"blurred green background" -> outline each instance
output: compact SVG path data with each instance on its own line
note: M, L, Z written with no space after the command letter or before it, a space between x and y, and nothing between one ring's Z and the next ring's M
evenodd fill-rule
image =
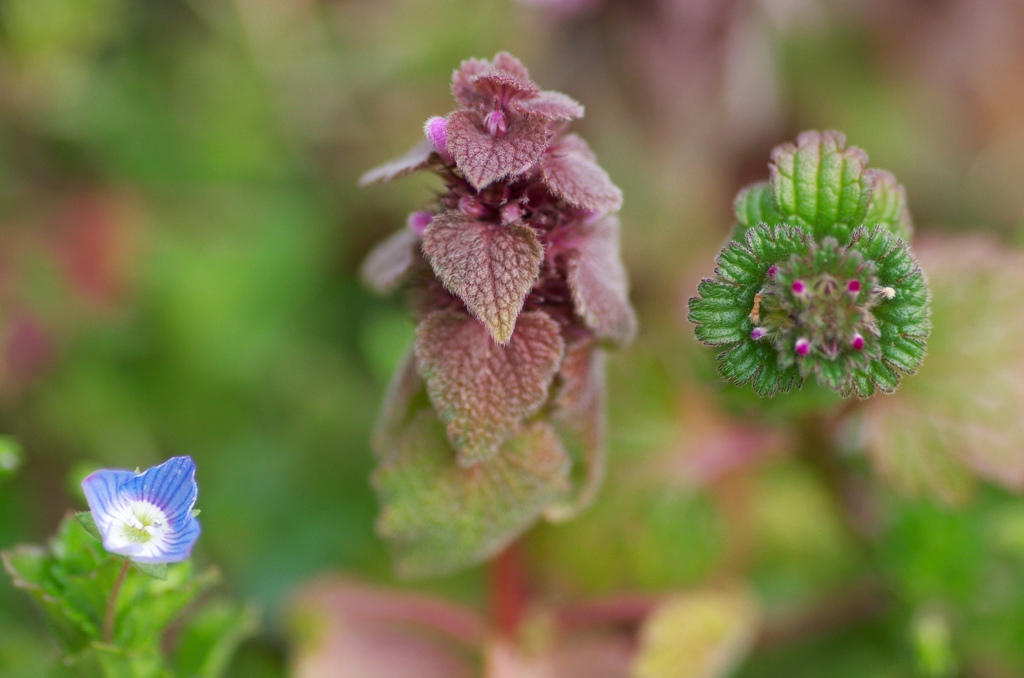
M876 488L885 520L870 547L856 539L814 473L792 455L785 424L802 411L799 394L762 409L750 393L717 384L711 351L699 348L685 319L686 302L730 229L732 196L741 185L765 177L769 149L806 128L839 129L905 185L921 239L971 231L1017 245L1024 219L1024 6L1014 0L664 0L519 3L505 0L0 0L0 430L22 446L20 468L8 473L0 455L0 547L45 540L66 510L84 508L77 481L93 467L147 467L175 454L196 459L204 532L195 557L223 568L228 592L264 606L264 632L244 646L232 675L283 675L290 660L283 613L292 592L318 573L339 572L395 586L385 546L374 536L369 431L388 378L413 330L401 298L377 299L362 288L356 271L363 256L433 195L430 177L359 190L359 174L416 143L425 118L452 110L447 81L461 59L508 50L524 61L541 87L564 91L586 105L587 117L575 126L625 193L622 240L641 322L640 340L610 360L611 472L596 506L572 525L539 527L528 538L531 576L540 595L555 601L617 592L674 590L738 575L752 582L769 614L867 587L885 592L880 608L758 646L739 676L1024 676L1024 503L1007 491L984 485L955 506ZM38 675L54 651L27 597L0 583L0 676ZM417 585L471 605L484 606L483 575L473 572ZM741 440L731 418L755 412L770 426ZM733 450L742 471L717 469L713 453ZM868 462L853 443L848 466L869 479ZM746 451L765 447L766 429L783 433L754 464Z

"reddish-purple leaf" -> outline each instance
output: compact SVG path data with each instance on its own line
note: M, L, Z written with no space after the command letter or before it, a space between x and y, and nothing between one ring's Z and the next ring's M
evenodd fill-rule
M463 61L459 69L453 73L452 92L456 99L465 106L489 105L495 103L495 97L499 98L499 103L505 103L503 93L515 96L534 96L539 90L530 78L528 71L519 60L506 52L501 52L495 56L493 63L483 59L471 59Z
M466 467L494 455L502 443L515 433L523 420L537 411L547 399L549 387L561 363L564 347L558 324L542 312L534 311L521 314L513 337L506 347L495 344L481 324L463 313L452 311L439 311L430 315L418 328L415 344L417 363L427 385L427 392L441 420L446 424L449 438L458 452L459 463Z
M548 145L547 119L543 116L533 113L509 115L507 131L502 137L491 136L486 129L482 115L474 110L460 110L450 114L448 121L448 149L454 158L457 166L472 186L479 190L498 180L509 176L514 177L527 171L538 162Z
M467 469L455 464L443 428L430 412L421 410L408 427L398 451L375 472L372 480L383 508L376 527L392 548L397 572L403 576L425 576L442 574L474 564L493 556L532 524L544 508L565 491L569 461L550 426L542 422L536 422L523 428L518 436L506 442L496 456Z
M584 107L569 96L556 91L544 90L527 99L517 101L515 105L520 111L527 111L540 114L551 120L570 120L584 117Z
M554 195L577 207L598 212L613 212L621 209L622 193L611 181L608 175L595 161L595 157L583 139L574 134L570 134L563 137L549 148L540 161L544 181Z
M299 678L393 678L397 676L415 676L419 678L470 678L476 674L473 655L487 636L486 626L476 613L439 598L413 593L387 591L340 580L326 580L304 587L291 607L296 649L290 674Z
M398 158L377 167L364 174L359 181L359 186L365 186L373 183L382 182L386 183L396 178L402 177L429 166L431 161L431 155L435 152L430 142L424 139L404 155Z
M637 319L628 299L628 279L621 257L619 243L619 222L617 216L609 215L589 227L580 237L575 251L569 258L568 281L573 294L576 311L600 338L610 340L619 345L625 345L631 342L637 330Z
M420 238L408 228L403 228L390 236L373 249L364 261L360 273L364 283L379 294L387 294L398 288L415 266L420 257Z
M573 461L571 476L572 488L568 495L546 509L545 518L552 521L565 521L573 518L592 504L604 479L606 462L605 427L605 353L593 340L574 343L568 347L557 378L557 387L552 397L554 408L550 420L565 449Z
M428 405L425 395L425 385L417 368L414 351L410 347L394 374L388 386L380 412L371 437L371 445L378 458L385 459L397 449L399 437L412 416L418 397L422 398L424 406Z
M424 231L423 250L437 276L446 287L463 300L471 313L479 319L498 343L505 344L512 335L518 314L539 273L544 251L531 228L517 224L502 226L478 221L459 211L452 210L438 215Z

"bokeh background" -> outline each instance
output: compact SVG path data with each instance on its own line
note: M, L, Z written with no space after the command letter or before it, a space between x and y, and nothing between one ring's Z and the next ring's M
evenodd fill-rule
M243 646L231 675L285 676L299 644L287 621L290 601L309 579L330 571L373 583L436 593L482 610L487 604L481 569L431 582L395 582L385 546L375 537L369 434L384 387L413 333L402 298L374 298L357 279L361 258L433 195L430 176L359 190L359 175L417 142L425 118L450 111L449 76L462 59L508 50L523 60L540 86L566 92L587 106L586 118L575 124L624 193L623 245L641 323L639 341L610 358L610 474L597 504L573 524L537 527L526 539L531 584L539 600L577 600L614 593L682 590L738 576L756 591L766 618L791 622L760 637L738 676L1024 676L1024 503L1015 494L1024 460L1020 405L1022 260L1016 253L1024 225L1024 6L1013 0L0 0L0 432L17 439L23 453L0 464L0 547L45 540L66 510L84 507L77 481L96 466L147 467L175 454L196 459L204 532L195 557L222 567L227 593L263 606L263 631ZM870 539L796 450L790 423L804 416L801 394L763 406L748 392L717 383L712 351L699 346L686 319L686 303L730 229L732 195L745 183L766 177L769 149L807 129L839 129L906 186L920 241L941 254L927 273L959 301L938 314L933 362L955 366L967 340L951 331L968 324L980 346L965 370L948 369L917 387L918 400L859 408L874 447L851 433L846 464L869 490L876 513ZM914 412L889 424L925 427L930 406L971 400L999 372L1010 392L966 438L1007 454L986 464L957 464L964 441L919 443L920 455L894 461L892 452L918 449L885 433L885 412ZM0 583L0 676L37 676L54 652L29 598ZM997 283L968 286L1000 254ZM981 252L964 267L958 254L970 245Z

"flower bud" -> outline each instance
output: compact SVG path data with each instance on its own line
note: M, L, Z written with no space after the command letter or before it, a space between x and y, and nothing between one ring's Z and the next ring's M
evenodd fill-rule
M804 337L800 337L795 341L794 348L795 351L799 356L804 357L808 355L810 350L810 343L808 339Z
M433 214L425 211L417 211L409 214L407 221L407 227L416 234L422 236L426 228L433 221Z
M504 113L500 110L494 110L486 115L484 120L486 129L490 135L497 138L501 138L506 135L508 128L508 122Z
M446 160L451 160L451 156L447 149L447 119L440 116L435 116L428 119L424 126L424 132L427 139L438 153Z

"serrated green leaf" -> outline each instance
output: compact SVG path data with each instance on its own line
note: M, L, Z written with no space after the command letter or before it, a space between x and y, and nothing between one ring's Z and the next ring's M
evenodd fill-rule
M394 557L396 572L405 577L427 576L450 572L479 562L493 555L530 526L547 506L565 494L570 461L550 425L540 422L529 425L516 437L505 444L496 456L468 468L458 466L443 427L430 410L422 410L410 423L395 454L381 465L372 477L382 508L377 525L379 533L389 541Z
M733 240L741 240L746 231L761 224L778 225L783 223L783 218L776 207L769 182L764 181L752 184L742 189L734 200L733 207L737 222L733 235Z
M777 211L785 223L803 228L819 239L832 235L844 245L854 228L861 225L867 212L871 191L871 179L865 173L867 155L857 147L847 147L844 135L835 131L801 133L794 144L784 144L775 148L771 155L770 184Z
M868 170L867 174L871 182L871 197L863 223L867 227L883 226L899 238L909 240L913 232L912 219L907 206L906 192L903 186L899 184L891 173L883 170Z

